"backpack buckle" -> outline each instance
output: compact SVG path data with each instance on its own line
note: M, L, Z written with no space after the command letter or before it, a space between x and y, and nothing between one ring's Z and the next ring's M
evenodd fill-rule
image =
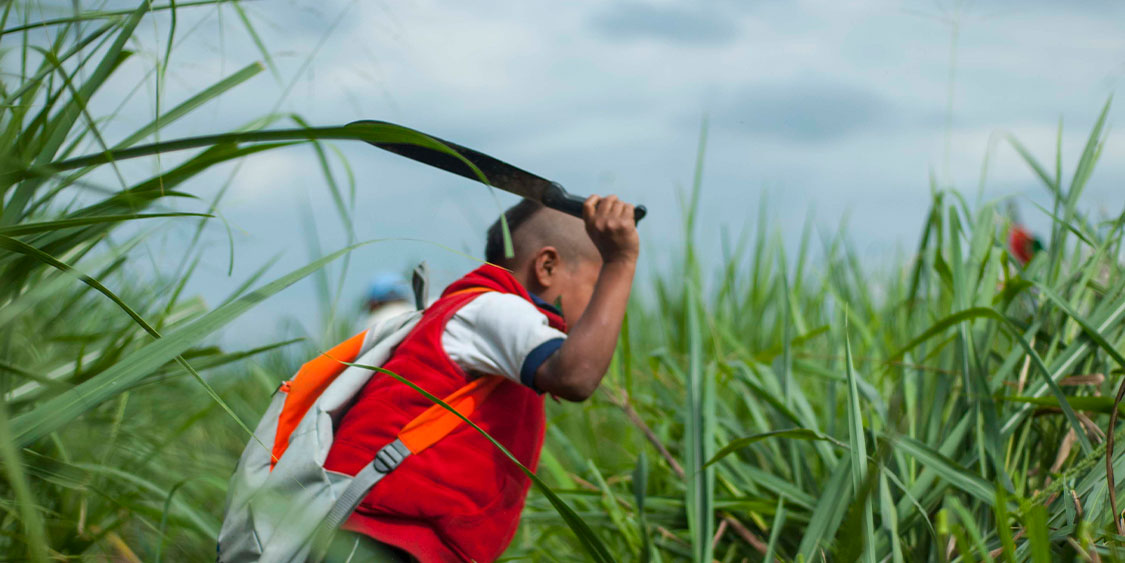
M396 439L379 450L372 462L372 466L379 472L384 474L388 473L397 467L411 453L401 441Z

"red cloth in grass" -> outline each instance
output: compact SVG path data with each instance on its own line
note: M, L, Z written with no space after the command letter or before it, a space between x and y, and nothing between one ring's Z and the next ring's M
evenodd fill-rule
M491 562L503 552L514 536L531 480L484 437L464 423L430 448L410 457L375 486L343 527L406 550L423 563L453 561ZM384 366L438 397L446 397L469 382L471 377L449 359L441 344L444 327L456 311L481 293L454 294L461 290L478 287L521 296L534 304L527 290L506 270L486 264L449 286L438 301L433 304ZM379 449L393 440L407 423L433 404L425 397L385 374L375 374L341 421L324 468L354 475L372 460ZM543 398L529 388L506 378L470 418L530 469L536 470L545 429ZM559 315L540 307L552 326L565 332L565 323Z
M1036 240L1026 229L1019 225L1013 225L1010 231L1008 240L1009 248L1021 265L1026 265L1032 258L1036 250Z

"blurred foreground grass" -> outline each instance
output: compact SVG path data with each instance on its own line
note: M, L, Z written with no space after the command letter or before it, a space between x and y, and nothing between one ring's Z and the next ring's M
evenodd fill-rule
M720 266L701 265L693 237L698 181L684 210L684 246L674 269L653 275L651 297L635 299L617 359L600 393L586 405L551 405L549 437L539 473L574 508L609 552L621 560L989 560L1123 560L1106 460L1120 481L1125 465L1112 419L1125 362L1121 354L1125 291L1119 260L1125 215L1102 221L1081 213L1080 200L1104 141L1104 110L1068 179L1058 158L1045 166L1012 140L1052 198L1053 225L1044 250L1024 267L1006 250L1004 202L969 202L955 191L934 188L932 208L913 253L899 263L861 264L844 233L819 238L811 224L790 256L762 210L753 236L724 243ZM217 163L301 141L326 159L321 139L397 134L393 131L306 130L301 126L282 136L260 130L292 116L266 115L227 135L184 143L174 139L136 149L170 123L183 118L265 68L254 63L167 109L123 140L105 138L98 127L113 115L90 115L88 102L131 55L126 48L139 21L166 7L142 3L135 11L85 13L44 24L9 2L3 6L3 41L23 41L21 50L5 51L0 130L0 202L0 459L0 551L10 559L204 560L212 557L227 478L270 393L323 343L282 342L255 350L226 350L210 335L257 303L343 254L333 254L267 284L254 275L215 308L182 293L202 250L192 245L177 270L137 277L143 239L166 221L209 222L178 210L196 175ZM510 556L535 560L584 561L584 546L544 496L533 492ZM118 171L119 159L187 147L201 149L138 181ZM349 191L325 173L325 184L348 222ZM53 29L49 46L28 38L28 29ZM118 226L135 221L152 226L123 236ZM158 63L147 80L161 81Z

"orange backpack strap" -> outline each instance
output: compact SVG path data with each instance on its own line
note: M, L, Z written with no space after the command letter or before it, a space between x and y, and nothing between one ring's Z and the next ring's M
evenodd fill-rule
M297 428L303 418L333 381L348 367L344 362L355 362L360 355L367 331L363 331L303 365L294 378L282 384L281 390L287 393L283 408L278 418L278 423L271 455L271 470L288 447L290 437ZM494 291L490 288L477 286L453 292L445 297ZM451 401L461 391L450 396ZM416 426L415 421L409 424Z
M410 422L399 432L398 439L411 453L417 454L429 447L447 435L464 421L441 405L434 404ZM487 398L502 380L501 376L485 376L475 379L442 401L466 418Z
M372 462L359 471L340 495L314 536L314 549L325 549L334 533L380 480L396 468L410 455L419 453L442 439L464 422L461 418L440 404L434 404L406 425L395 440L380 449ZM501 376L483 376L472 381L444 399L443 402L466 419L490 395L503 380Z
M400 430L397 441L412 453L417 454L434 444L447 435L463 422L461 418L443 406L436 403L416 417ZM503 379L499 376L483 376L473 380L442 400L447 405L466 419L486 399ZM447 297L466 294L494 291L484 287L471 287L450 293Z
M493 291L492 289L484 287L476 286L478 287L470 287L453 292L443 297L451 297L466 294L483 293Z

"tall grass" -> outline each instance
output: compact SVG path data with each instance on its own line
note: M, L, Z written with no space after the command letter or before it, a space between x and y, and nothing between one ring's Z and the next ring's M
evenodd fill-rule
M289 343L283 342L248 351L225 351L207 341L211 335L258 303L348 253L356 243L264 284L256 272L215 309L183 293L204 251L197 243L223 192L208 206L190 213L195 178L215 165L298 144L310 144L320 158L326 184L346 223L350 219L321 144L328 139L413 142L435 146L434 141L393 126L308 127L299 117L277 113L262 114L230 131L190 138L169 138L168 127L194 115L266 68L254 62L195 92L169 97L164 81L177 30L177 14L186 10L236 10L248 35L258 37L238 3L209 0L158 5L146 0L121 11L88 10L76 1L61 9L67 15L40 19L54 7L41 3L0 3L0 40L4 45L0 91L0 313L0 454L4 468L0 491L0 554L40 561L78 556L124 560L157 560L171 552L197 560L203 545L214 543L231 451L244 441L259 409L257 390L275 389L274 375L288 368L255 370L240 380L210 374ZM199 224L177 270L152 272L142 268L145 240L171 221L190 221ZM131 50L142 19L166 17L164 47L147 65ZM126 135L109 134L138 91L154 91L152 119ZM276 128L283 118L297 124L293 129ZM131 85L128 71L139 71L141 82Z
M703 182L704 127L695 182L684 209L684 249L676 269L652 275L653 295L633 302L617 356L599 395L586 405L550 405L549 436L538 474L556 494L533 493L509 557L551 561L586 560L591 552L624 560L1107 560L1125 558L1111 475L1125 473L1125 455L1113 445L1125 357L1120 354L1125 291L1119 260L1125 215L1104 221L1085 216L1079 203L1104 143L1106 104L1070 177L1064 179L1060 148L1046 167L1014 138L1010 142L1051 196L1052 227L1044 251L1023 267L1006 251L1003 203L970 203L954 190L936 188L915 252L901 262L872 266L861 263L844 233L820 237L811 222L791 256L761 210L753 237L724 242L723 260L715 268L699 261L693 234ZM0 41L5 45L0 115L0 389L0 551L13 559L199 560L212 557L227 478L270 394L314 348L286 341L243 352L224 349L211 335L250 307L347 253L347 247L265 284L257 272L214 309L183 292L203 250L193 244L175 272L137 272L145 237L175 220L209 225L216 204L186 206L198 175L216 164L299 143L310 144L322 163L326 187L347 223L350 197L333 179L321 142L332 139L392 139L429 143L392 128L308 127L297 117L266 114L230 131L190 139L168 138L165 127L190 117L265 68L280 77L268 56L175 103L159 103L150 122L119 139L102 130L117 112L99 113L98 94L134 60L127 48L142 19L177 10L234 9L257 44L250 18L236 5L215 0L162 6L144 2L129 11L86 11L40 20L39 11L13 1L0 6ZM163 51L145 81L160 92L169 51ZM139 179L125 163L157 156L156 171ZM337 299L322 279L322 300ZM287 119L294 129L271 127Z
M821 253L813 253L811 224L793 257L764 221L755 239L742 239L715 270L703 269L691 259L691 206L685 219L687 267L656 277L656 299L630 308L627 337L597 400L581 412L567 405L554 408L543 470L588 519L602 525L604 541L624 560L695 559L711 554L719 561L780 560L1120 560L1125 554L1115 520L1110 476L1125 470L1125 455L1110 442L1123 433L1111 416L1120 403L1125 285L1119 260L1125 215L1100 221L1082 214L1078 203L1102 147L1108 103L1097 119L1071 178L1064 181L1060 156L1050 172L1016 139L1009 140L1052 197L1053 226L1045 249L1024 267L1007 251L1005 201L971 204L954 190L937 189L915 253L885 270L862 265L844 235L823 237ZM564 560L570 544L540 500L531 500L517 553L545 560ZM700 484L708 468L715 471L713 485L703 491L717 528L699 526ZM643 514L627 492L637 473L643 474ZM702 467L697 461L698 444L716 443L718 451ZM712 398L699 400L708 379L717 387ZM702 296L699 279L711 282Z

